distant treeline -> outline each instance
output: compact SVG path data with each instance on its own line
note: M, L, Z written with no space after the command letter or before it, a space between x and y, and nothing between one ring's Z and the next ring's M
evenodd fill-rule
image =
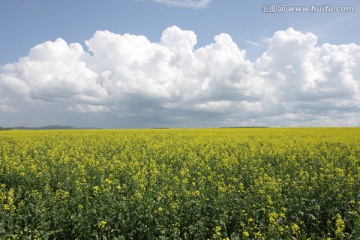
M0 131L11 130L13 129L11 128L6 128L0 127Z
M232 127L220 127L223 128L270 128L267 126L234 126Z

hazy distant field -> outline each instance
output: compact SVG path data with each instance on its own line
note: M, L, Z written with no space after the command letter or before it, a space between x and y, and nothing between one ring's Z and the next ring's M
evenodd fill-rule
M0 131L0 239L97 239L280 239L360 239L360 128L267 129L123 130Z

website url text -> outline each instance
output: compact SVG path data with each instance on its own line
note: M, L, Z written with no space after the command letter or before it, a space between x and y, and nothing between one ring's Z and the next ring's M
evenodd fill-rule
M292 13L349 13L354 12L355 8L354 6L339 6L321 5L299 6L288 6L284 4L264 4L266 5L262 5L262 7L261 11L264 13L283 13L287 12Z

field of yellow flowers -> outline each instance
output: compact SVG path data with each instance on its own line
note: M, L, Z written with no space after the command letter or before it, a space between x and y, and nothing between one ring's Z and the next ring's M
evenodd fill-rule
M260 129L167 129L135 130L94 130L0 131L0 239L246 239L360 239L360 128L264 128Z

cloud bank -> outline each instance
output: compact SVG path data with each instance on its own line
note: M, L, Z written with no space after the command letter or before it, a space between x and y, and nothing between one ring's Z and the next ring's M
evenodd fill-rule
M106 31L97 31L91 39L85 41L86 50L78 43L68 44L63 38L42 43L32 48L27 56L20 58L18 62L6 64L0 68L0 115L19 117L25 108L44 114L60 112L56 117L61 118L64 113L76 116L89 113L111 117L121 127L124 120L142 123L146 127L166 126L173 127L268 125L315 125L360 125L360 46L354 44L338 45L324 44L318 47L317 36L312 33L301 33L291 28L276 32L269 40L267 49L254 63L246 59L246 50L241 50L228 34L223 33L214 37L214 43L195 49L197 38L195 33L174 26L165 29L159 42L151 42L144 36L125 34L121 35Z

